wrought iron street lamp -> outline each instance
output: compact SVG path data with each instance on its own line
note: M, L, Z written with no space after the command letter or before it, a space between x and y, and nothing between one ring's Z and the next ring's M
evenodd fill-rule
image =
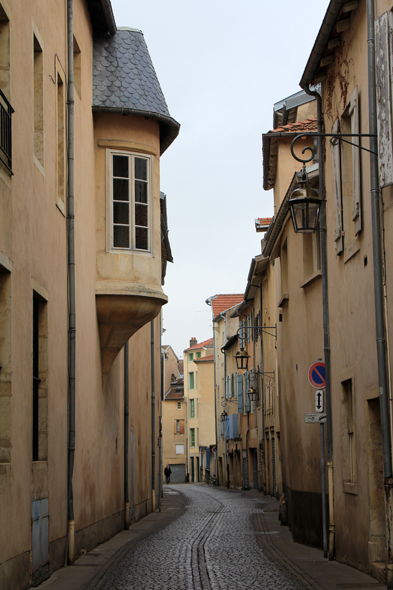
M238 370L247 370L248 366L248 362L250 357L245 349L241 346L240 350L233 356L236 360L236 365Z
M292 192L289 203L295 233L312 233L317 230L321 203L318 191L316 189L309 187L305 164L303 164L303 168L299 182L300 186Z
M257 397L257 390L253 387L251 387L247 392L250 402L255 402Z

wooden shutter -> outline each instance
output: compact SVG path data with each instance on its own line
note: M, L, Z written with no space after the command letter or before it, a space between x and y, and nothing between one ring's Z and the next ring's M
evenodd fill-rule
M379 173L380 187L383 188L389 185L393 184L393 153L391 99L391 84L392 80L391 76L392 60L391 46L389 42L389 13L385 12L378 17L375 21L375 26L376 46L375 50L376 66L376 85L377 107L378 143L379 165Z
M184 434L184 421L183 419L179 421L180 427L179 435L180 434Z
M248 393L247 393L250 388L250 371L249 373L248 371L244 373L245 381L245 410L246 412L250 411L250 402L249 398Z
M335 209L335 230L334 239L336 243L336 253L340 254L343 250L342 214L342 205L341 182L341 172L340 149L339 141L334 141L334 144L331 143L333 170L334 187ZM333 134L339 132L339 120L337 119L334 124L332 130Z
M225 399L228 399L229 395L229 379L228 374L225 379Z
M242 375L238 375L238 413L243 413L243 377Z
M177 432L177 420L174 420L174 433L176 436Z
M359 133L359 110L358 89L357 85L351 94L349 106L349 113L351 121L351 131L354 135L351 139L352 143L355 144L352 148L353 192L353 210L352 219L355 223L355 236L361 231L362 226L361 203L361 185L360 162L361 158L360 149L354 146L360 146L360 138L354 136Z
M228 392L229 398L233 398L233 374L230 374L229 377L228 381L229 387L229 394Z

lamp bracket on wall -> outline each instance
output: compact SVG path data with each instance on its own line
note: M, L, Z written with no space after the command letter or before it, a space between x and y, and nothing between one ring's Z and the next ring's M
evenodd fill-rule
M301 158L295 154L294 149L295 144L299 139L308 137L315 138L319 137L330 138L330 142L333 146L342 141L375 155L378 155L369 149L342 138L349 137L368 137L368 138L377 136L373 134L353 134L355 133L347 134L337 133L333 134L309 132L296 135L292 140L290 150L293 158L302 163L305 164L315 159L316 155L316 151L315 147L307 146L303 148L301 153L304 155L306 152L310 152L310 158L305 157Z

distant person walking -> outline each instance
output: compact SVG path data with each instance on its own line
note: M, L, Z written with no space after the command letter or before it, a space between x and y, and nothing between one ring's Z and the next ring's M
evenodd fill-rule
M164 472L166 479L166 483L169 484L170 482L170 477L172 472L169 464L165 467Z

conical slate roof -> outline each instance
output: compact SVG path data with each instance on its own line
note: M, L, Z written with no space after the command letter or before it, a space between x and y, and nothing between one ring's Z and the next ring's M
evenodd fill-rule
M94 36L93 53L93 111L103 111L129 113L157 119L160 125L160 134L161 154L166 150L179 133L180 125L171 117L143 36L141 31L133 29L118 29L115 35L98 35Z

